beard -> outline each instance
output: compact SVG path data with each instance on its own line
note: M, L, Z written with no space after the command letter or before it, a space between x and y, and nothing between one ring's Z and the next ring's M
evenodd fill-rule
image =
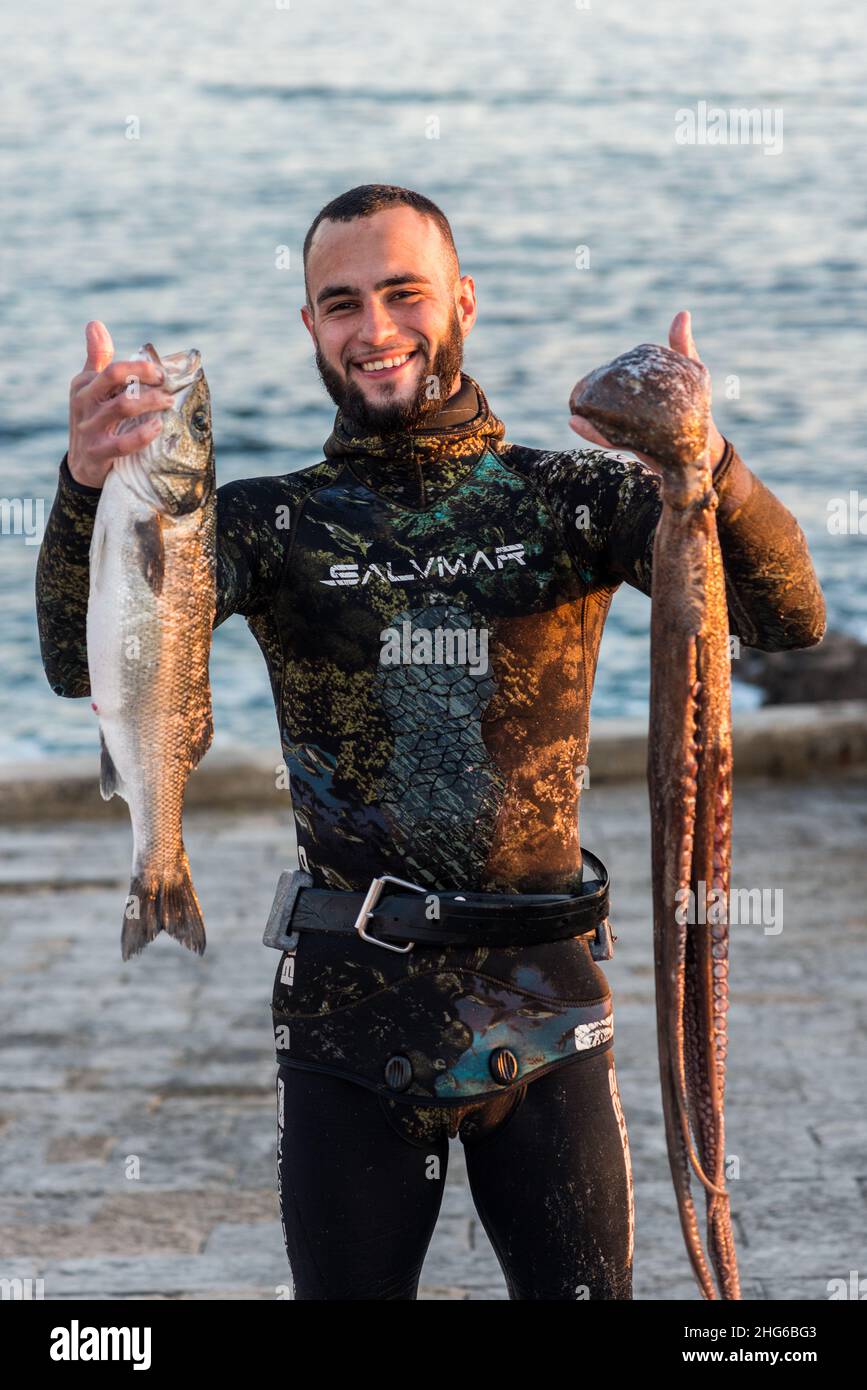
M406 400L387 401L382 404L371 404L360 387L325 359L316 340L315 362L324 387L342 414L363 430L380 435L405 431L414 427L427 416L436 412L444 402L442 396L428 396L426 389L429 378L434 377L438 383L451 383L461 370L463 359L463 338L456 309L453 305L449 327L432 356L429 349L419 345L416 351L425 361L419 377L417 393Z

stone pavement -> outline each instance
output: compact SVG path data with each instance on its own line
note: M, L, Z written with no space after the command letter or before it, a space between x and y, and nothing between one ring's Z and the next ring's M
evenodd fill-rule
M276 1203L274 1072L269 1001L278 956L260 941L277 874L289 861L288 805L274 814L188 813L186 839L208 929L208 953L199 960L162 937L132 963L119 960L119 926L128 883L130 833L124 823L20 826L0 828L0 1278L42 1278L45 1298L274 1298L289 1281ZM731 1187L745 1298L811 1300L828 1298L828 1280L867 1274L867 919L867 780L854 778L812 783L740 783L735 802L734 888L784 889L782 931L771 923L734 927L726 1147L740 1167ZM617 1072L628 1126L636 1188L636 1299L697 1299L681 1240L665 1152L656 1056L646 792L639 782L587 789L582 805L582 839L611 867L616 958L605 966L614 993ZM467 1192L460 1141L454 1141L442 1214L424 1267L422 1298L504 1299L503 1279Z

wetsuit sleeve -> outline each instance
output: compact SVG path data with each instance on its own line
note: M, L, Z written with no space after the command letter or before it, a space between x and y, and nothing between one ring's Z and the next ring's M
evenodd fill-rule
M71 476L66 455L61 462L56 496L44 532L36 567L36 609L42 661L50 686L58 696L81 697L90 695L86 640L86 621L89 590L89 550L101 489L84 486ZM281 528L281 507L272 479L264 478L232 482L217 489L217 602L215 628L235 611L248 617L265 610L282 575L286 533Z
M57 492L44 531L36 566L36 608L42 663L51 688L56 694L69 697L81 697L91 694L86 649L86 620L89 586L89 549L101 490L80 484L71 476L65 454L60 466Z
M283 575L290 532L290 492L283 479L265 477L238 480L217 489L217 601L214 627L218 626L233 613L239 613L248 618L264 612L271 605Z
M767 651L809 647L820 641L825 631L825 603L804 536L793 514L747 467L728 440L723 457L713 471L719 501L717 524L725 571L730 629L745 645ZM616 585L623 581L651 595L653 541L662 506L660 477L644 464L591 450L572 453L573 468L555 468L551 499L560 518L572 558L583 578Z

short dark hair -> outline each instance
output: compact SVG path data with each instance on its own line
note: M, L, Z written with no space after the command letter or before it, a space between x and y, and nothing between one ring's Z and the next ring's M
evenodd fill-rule
M382 184L369 184L358 186L338 196L320 210L306 234L303 247L303 261L306 299L310 306L310 297L307 282L307 260L316 229L324 219L347 222L359 217L368 217L383 210L401 205L408 206L433 220L439 228L444 244L447 258L453 261L455 274L460 275L460 266L450 223L440 208L424 195L402 187Z

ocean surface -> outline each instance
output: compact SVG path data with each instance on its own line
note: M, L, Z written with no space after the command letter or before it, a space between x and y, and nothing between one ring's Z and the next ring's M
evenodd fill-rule
M723 6L692 0L473 5L459 3L237 2L66 5L50 0L0 13L4 100L0 133L3 359L0 375L0 497L51 506L65 443L68 382L84 362L84 323L105 320L123 356L151 338L162 353L200 347L213 395L219 481L290 471L318 461L335 412L318 379L301 317L303 236L319 208L339 192L366 181L405 184L435 199L451 219L463 270L475 278L480 310L464 358L515 441L546 448L580 448L566 421L568 392L578 376L641 341L665 341L674 312L691 309L697 345L714 378L716 420L754 470L795 512L807 535L827 597L830 624L867 639L867 536L829 532L828 505L854 491L866 498L867 144L864 14L856 0L819 5L802 0ZM36 759L97 749L95 721L86 702L53 696L39 660L32 592L38 546L13 533L0 535L0 759ZM279 748L263 657L237 615L215 634L212 661L217 746L250 743ZM640 714L647 702L649 599L623 586L614 602L601 652L593 715ZM763 110L765 126L736 141L732 110ZM736 683L736 705L757 703L756 691ZM682 143L685 121L695 118L695 139Z

